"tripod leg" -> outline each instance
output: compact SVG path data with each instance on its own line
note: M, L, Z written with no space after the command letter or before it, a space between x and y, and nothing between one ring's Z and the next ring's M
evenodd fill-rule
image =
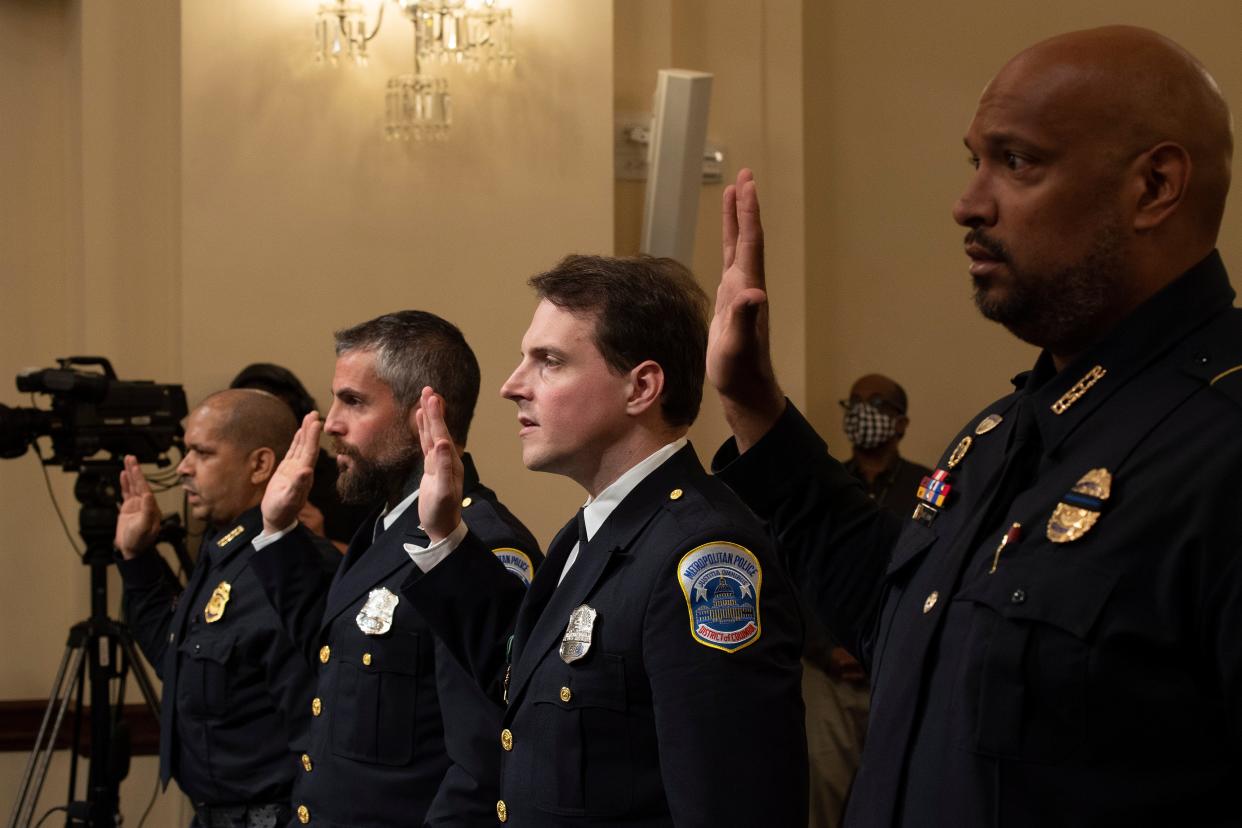
M119 635L124 655L124 663L128 665L129 671L133 676L146 703L158 724L160 717L160 700L155 691L153 683L130 635L127 628L123 628Z
M72 689L78 682L84 661L85 652L83 642L71 636L58 670L36 741L28 760L8 824L9 828L27 828L32 820L55 746L56 738L60 731Z

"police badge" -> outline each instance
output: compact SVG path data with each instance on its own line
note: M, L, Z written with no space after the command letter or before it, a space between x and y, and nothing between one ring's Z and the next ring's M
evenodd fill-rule
M399 597L386 588L383 587L369 591L367 600L356 618L357 627L366 635L383 635L391 629L394 611L399 602Z
M231 593L231 585L226 581L221 581L215 588L204 610L204 619L206 623L214 623L222 618Z
M1046 530L1047 538L1054 543L1065 543L1077 540L1086 534L1096 523L1111 492L1111 476L1107 469L1097 468L1089 471L1063 496L1049 519Z
M571 663L584 657L589 651L592 641L593 626L598 613L588 605L584 604L574 609L571 613L567 628L559 648L560 656L565 663Z

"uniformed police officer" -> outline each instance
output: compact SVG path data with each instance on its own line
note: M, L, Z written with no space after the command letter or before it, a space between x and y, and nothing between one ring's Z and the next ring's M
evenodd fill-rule
M192 801L200 828L271 826L288 817L290 792L305 731L313 673L285 631L299 627L326 587L315 538L302 528L267 546L254 542L262 526L260 502L295 432L294 416L280 399L258 390L229 390L209 396L186 420L186 454L178 468L191 514L208 525L197 561L184 591L162 557L152 551L160 525L160 510L135 458L127 456L121 478L123 500L114 541L123 558L117 564L124 583L126 617L138 643L162 679L160 770L163 783L173 776ZM283 610L278 615L250 567L256 556L267 557L277 572Z
M522 360L501 391L516 403L525 466L568 476L587 490L587 503L552 541L548 558L516 615L507 617L480 587L505 577L468 520L458 518L459 470L438 397L425 390L419 430L427 457L420 511L429 536L461 545L438 561L417 561L426 574L406 588L432 626L507 707L495 740L502 757L498 821L523 826L805 826L806 817L806 748L800 688L802 629L789 583L766 532L734 495L704 472L685 436L700 407L706 337L706 299L688 271L672 260L572 256L531 282L541 299L522 344Z
M768 358L760 223L754 185L747 171L725 195L725 261L708 364L736 438L715 459L721 475L761 515L772 521L826 622L866 662L874 683L871 727L846 816L849 826L963 826L1238 825L1236 783L1242 776L1242 578L1242 321L1215 243L1228 190L1232 143L1229 112L1212 78L1185 50L1149 30L1113 27L1058 36L1020 53L987 85L965 139L976 170L955 207L981 312L1043 350L1032 371L1016 379L1017 391L984 408L950 443L936 470L920 484L914 515L901 520L880 513L779 390Z
M399 591L414 569L413 557L435 553L417 518L422 456L414 419L422 386L433 383L450 399L449 431L458 449L463 451L479 388L479 367L473 352L457 327L431 313L409 310L381 316L337 333L333 402L325 423L339 468L338 488L344 502L377 504L354 538L332 582L320 623L308 642L318 671L317 691L306 707L312 716L310 747L301 757L302 771L295 789L292 823L332 826L443 825L493 825L499 762L494 736L500 727L500 712L434 638L417 605ZM468 454L457 505L504 576L477 596L483 600L519 600L541 558L534 538L480 481ZM269 530L294 520L306 498L301 490L282 505L283 516ZM314 422L309 424L306 439L317 441ZM279 573L262 570L274 582ZM307 474L314 458L302 463Z

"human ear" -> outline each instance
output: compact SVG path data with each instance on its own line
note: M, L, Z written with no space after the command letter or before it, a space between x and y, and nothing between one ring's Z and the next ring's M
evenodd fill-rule
M1166 221L1178 209L1186 194L1190 180L1192 164L1189 154L1182 146L1168 141L1157 145L1135 160L1137 176L1136 187L1139 191L1134 218L1134 230L1141 232L1153 230Z
M276 459L274 451L268 447L260 447L252 451L249 458L251 470L251 482L256 485L261 485L266 483L274 473L276 465Z
M664 375L662 367L652 360L645 360L629 370L630 387L626 403L627 414L635 415L643 413L654 405L658 405L664 388Z

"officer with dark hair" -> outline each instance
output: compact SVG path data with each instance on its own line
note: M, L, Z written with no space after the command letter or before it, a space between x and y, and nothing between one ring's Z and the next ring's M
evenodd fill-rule
M767 532L732 494L703 470L685 436L700 407L707 333L706 298L688 271L671 259L572 256L531 281L541 299L522 343L522 359L501 392L517 404L523 460L528 468L567 476L583 487L588 500L551 543L548 559L523 602L497 603L485 587L506 577L459 510L461 470L439 396L425 389L418 422L426 461L419 515L430 536L456 548L416 560L423 575L410 580L405 592L464 664L505 708L502 728L493 737L503 757L495 819L520 826L717 826L803 828L806 824L806 745L800 689L802 625L788 578Z
M334 826L427 825L492 826L501 759L496 743L501 713L433 636L418 602L404 597L400 587L416 570L415 561L437 550L418 520L423 460L415 419L424 385L443 387L449 401L451 440L463 452L479 389L479 366L462 333L448 321L424 311L408 310L381 316L337 333L332 405L324 425L340 471L336 485L344 502L377 504L352 540L328 592L321 622L303 643L319 671L314 698L308 701L312 729L293 796L294 816L290 823ZM499 603L520 600L541 558L534 538L481 481L467 453L456 506L504 577L492 584L475 583L476 599ZM306 493L296 492L282 504L282 518L266 528L278 534L282 523L294 523ZM317 423L304 428L306 440L318 441ZM280 573L262 568L261 577L274 584Z
M332 541L342 553L359 526L376 504L355 504L343 502L336 489L337 469L336 463L328 453L321 449L317 456L314 471L314 480L307 503L299 517L299 522ZM289 405L299 423L311 412L317 410L317 402L297 377L289 369L270 363L254 363L241 370L230 384L230 388L256 388L273 394ZM340 563L338 559L332 562L333 568Z

